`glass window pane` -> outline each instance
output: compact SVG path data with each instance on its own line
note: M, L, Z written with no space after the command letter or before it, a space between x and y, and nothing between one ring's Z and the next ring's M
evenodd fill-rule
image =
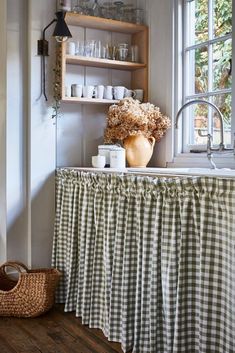
M189 41L189 45L192 45L203 42L208 40L208 0L196 0L188 2L188 17Z
M208 0L195 0L195 43L204 42L204 41L208 40Z
M224 126L224 136L225 144L231 145L231 128L232 106L232 98L231 94L222 94L213 97L212 102L218 107L221 112L223 116ZM220 140L220 124L217 112L213 113L213 143L218 144L219 144Z
M214 36L216 37L225 35L231 32L232 30L232 0L214 0L214 7L213 5L214 11Z
M199 134L199 130L201 131L204 136L208 133L208 122L209 110L207 105L203 104L193 104L187 108L185 119L187 119L190 121L191 129L190 140L190 144L195 145L206 145L207 141L207 137L201 137Z
M232 39L228 39L228 40L215 43L213 46L213 89L216 90L220 90L233 87L232 86Z
M201 48L197 48L196 50L191 50L188 54L188 66L189 72L187 76L187 95L189 95L197 93L203 93L208 91L208 48L205 46Z

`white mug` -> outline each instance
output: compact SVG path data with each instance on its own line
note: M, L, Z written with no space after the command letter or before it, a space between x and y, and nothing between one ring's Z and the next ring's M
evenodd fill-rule
M83 97L86 98L92 98L93 96L94 90L94 86L90 85L86 85L88 86L83 86Z
M81 98L82 96L83 86L81 85L76 84L72 84L71 86L72 90L72 97L76 97Z
M135 99L139 100L141 103L143 101L144 95L144 90L142 89L135 89L134 91L136 95L135 94Z
M136 92L133 90L127 89L126 87L124 94L125 99L126 97L130 97L135 98L136 96Z
M98 155L96 156L92 156L92 166L95 168L104 168L105 166L106 161L105 156Z
M124 98L125 88L124 86L115 86L113 89L114 95L114 99L119 100L123 99Z
M71 97L71 86L65 86L65 96L67 97Z
M75 42L69 41L71 42L67 42L66 49L66 53L69 55L75 55L76 50L76 46Z
M99 85L95 87L94 94L95 98L99 99L103 99L104 97L104 87L103 85Z
M112 100L113 98L113 87L111 86L105 86L104 89L104 98L107 99Z

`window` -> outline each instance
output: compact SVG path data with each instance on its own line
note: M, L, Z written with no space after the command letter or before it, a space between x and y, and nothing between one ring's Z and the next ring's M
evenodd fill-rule
M184 5L183 12L184 16L183 37L183 101L184 103L197 98L208 100L216 105L222 113L224 118L224 124L225 144L231 145L232 141L231 125L232 123L232 0L184 0ZM206 138L199 135L200 129L203 134L210 133L213 137L213 143L217 145L220 141L220 126L218 116L214 110L205 105L193 105L185 111L189 114L185 128L187 130L184 135L186 143L184 146L184 152L190 151L190 146L206 145Z

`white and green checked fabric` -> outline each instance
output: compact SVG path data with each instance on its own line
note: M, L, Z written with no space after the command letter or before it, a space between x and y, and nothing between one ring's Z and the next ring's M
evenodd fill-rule
M95 174L60 168L57 172L57 205L52 265L62 271L64 275L57 293L57 302L65 303L65 311L76 311L76 315L82 317L83 323L93 327L101 328L109 340L121 342L124 351L132 350L136 353L235 353L235 180L200 177L170 179L141 177L125 175Z

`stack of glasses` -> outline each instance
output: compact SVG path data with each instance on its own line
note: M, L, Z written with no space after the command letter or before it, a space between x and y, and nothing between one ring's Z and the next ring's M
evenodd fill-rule
M101 4L100 0L75 0L72 6L72 11L76 13L92 16L101 17L111 19L139 24L144 24L144 10L140 8L136 8L132 5L126 4L122 1L106 1Z
M75 42L69 41L67 44L67 51L66 49L68 55L76 55L88 57L100 58L114 60L128 61L135 62L139 61L138 45L132 45L130 46L126 43L121 43L116 45L108 44L102 45L101 41L97 40L88 40L84 41L79 41Z

